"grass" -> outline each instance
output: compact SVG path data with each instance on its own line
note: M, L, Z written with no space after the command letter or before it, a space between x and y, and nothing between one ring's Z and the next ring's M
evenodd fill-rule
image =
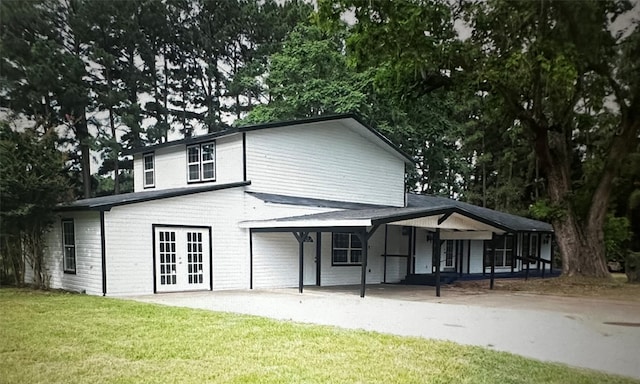
M627 283L626 275L622 274L612 274L611 279L601 279L578 277L536 278L532 278L525 281L524 279L495 279L495 290L540 294L545 294L576 297L587 297L626 301L636 302L640 302L640 284L631 284ZM488 290L488 285L486 281L468 281L453 283L456 288L480 291Z
M256 317L170 307L75 294L11 289L0 289L0 383L194 383L213 382L236 383L570 383L639 383L630 379L538 361L476 347L462 346L452 343L277 321Z

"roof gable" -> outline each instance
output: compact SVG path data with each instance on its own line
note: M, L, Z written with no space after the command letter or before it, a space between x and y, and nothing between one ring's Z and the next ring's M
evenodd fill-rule
M312 124L334 121L342 121L348 127L366 139L393 153L400 158L406 163L413 164L414 160L391 141L374 128L364 122L362 118L356 114L337 114L335 115L325 115L316 117L286 121L251 125L230 128L226 130L214 133L198 136L147 146L132 149L124 152L127 154L134 154L152 151L161 148L182 145L190 145L213 140L217 138L229 136L240 133L286 127L305 126Z

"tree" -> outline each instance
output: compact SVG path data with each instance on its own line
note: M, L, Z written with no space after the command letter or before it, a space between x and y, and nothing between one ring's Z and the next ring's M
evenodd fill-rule
M316 116L323 114L363 111L366 106L367 97L362 89L366 84L366 78L356 73L348 67L346 56L341 53L344 35L337 33L331 35L315 25L302 24L295 28L284 42L282 51L271 56L266 83L268 87L270 103L255 107L242 122L247 123L255 123Z
M407 189L427 193L454 197L461 196L470 168L465 158L462 134L468 115L462 95L467 95L455 89L461 44L456 38L451 11L446 3L434 1L417 1L403 0L391 2L373 2L362 0L345 0L337 2L319 1L319 17L323 25L330 30L346 11L350 12L357 20L345 35L345 50L348 61L359 74L371 80L366 91L369 111L359 111L378 123L378 127L416 160L417 170L408 169Z
M8 0L0 3L0 12L2 16L2 27L0 37L2 52L0 64L2 80L0 101L1 105L30 119L35 129L45 133L53 127L65 125L73 132L71 159L81 174L82 195L89 198L91 182L89 149L93 141L87 126L88 86L85 80L86 74L83 47L77 35L77 20L78 4L74 1L53 2L47 1L33 1L25 2Z
M520 122L525 129L524 133L534 147L549 194L548 218L553 223L563 260L563 274L607 277L603 229L608 211L613 181L625 159L636 146L640 130L640 86L637 74L640 67L640 26L637 22L627 34L612 34L612 22L632 8L627 1L531 2L492 1L475 5L469 16L474 28L472 42L483 53L478 58L477 74L481 88L503 99L503 113Z
M63 172L64 157L56 148L57 138L53 129L42 134L30 127L21 132L11 129L7 121L0 121L0 196L0 221L1 255L11 258L15 281L17 285L24 283L24 259L33 269L36 288L46 288L47 278L44 268L44 236L54 221L55 216L53 210L56 204L71 197L68 177Z

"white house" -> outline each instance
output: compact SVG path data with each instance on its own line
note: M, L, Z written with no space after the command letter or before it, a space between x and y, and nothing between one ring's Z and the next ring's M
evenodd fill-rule
M79 200L59 207L59 221L49 234L46 272L51 286L99 295L125 295L180 291L292 287L360 284L363 296L366 283L393 283L414 277L448 273L458 276L496 272L515 272L530 268L541 269L550 261L552 228L548 224L447 199L405 193L405 166L414 166L412 160L386 138L353 115L336 115L286 122L240 127L220 132L141 148L133 151L135 188L133 193Z

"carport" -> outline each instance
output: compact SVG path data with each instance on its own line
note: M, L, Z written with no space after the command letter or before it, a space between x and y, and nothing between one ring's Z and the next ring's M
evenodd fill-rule
M291 232L299 244L299 273L298 286L299 292L303 293L304 265L304 243L310 233L352 233L358 237L362 245L360 296L364 298L366 291L366 276L369 238L383 225L409 226L428 230L432 236L432 255L440 255L440 248L444 240L465 239L490 240L498 236L512 231L512 229L500 223L490 220L458 207L442 205L433 207L377 208L338 211L273 219L241 222L240 227L250 229L250 259L253 266L253 234L261 232ZM440 296L440 263L435 263L436 296ZM491 288L495 277L494 258L491 258Z

